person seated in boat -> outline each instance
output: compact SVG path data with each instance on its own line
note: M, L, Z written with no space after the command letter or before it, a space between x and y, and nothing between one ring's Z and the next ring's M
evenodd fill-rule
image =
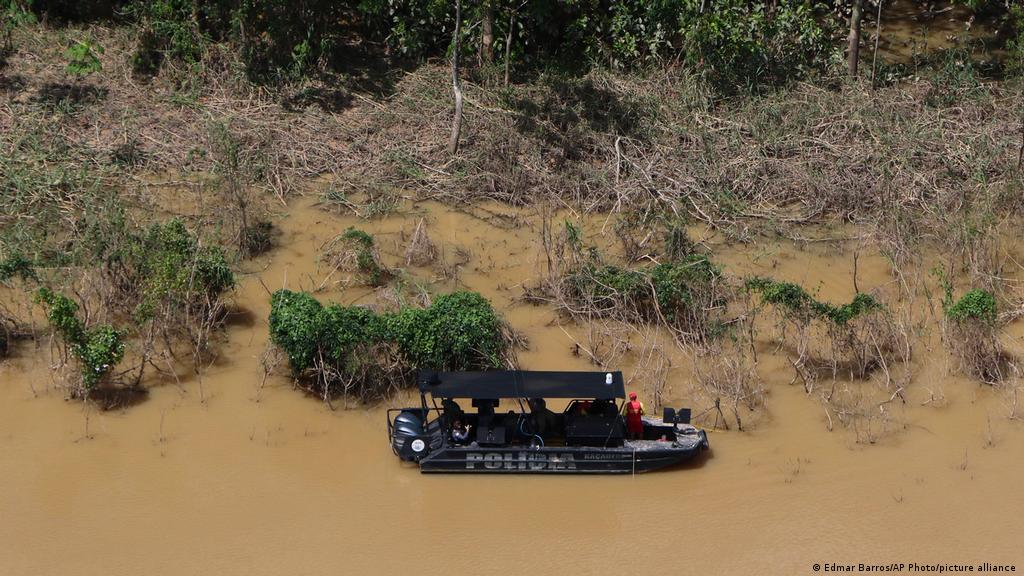
M450 424L457 420L462 420L464 413L459 404L455 401L451 399L442 399L442 406L443 414L448 424Z
M516 438L519 434L519 415L513 410L509 410L505 416L502 422L508 433L510 438Z
M589 400L582 400L576 403L575 412L579 415L583 416L592 414L592 402Z
M637 394L634 392L629 392L629 402L625 403L623 407L623 413L626 419L627 434L630 439L642 439L643 435L643 427L642 416L645 414L642 402L637 400Z
M546 401L540 398L528 400L531 411L530 418L530 432L543 438L547 438L558 435L558 416L546 407Z
M613 417L617 415L617 411L613 403L607 400L598 399L592 402L589 408L588 413L592 415L603 416L611 416Z
M464 424L461 419L456 419L453 424L451 434L452 440L458 444L465 444L469 439L472 426L468 424Z

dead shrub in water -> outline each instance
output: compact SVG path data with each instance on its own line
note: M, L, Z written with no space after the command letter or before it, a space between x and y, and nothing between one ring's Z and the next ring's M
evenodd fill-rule
M765 402L767 393L748 355L749 345L729 339L721 339L708 348L692 348L695 380L694 392L703 408L696 418L714 428L722 427L728 430L731 424L741 431L750 427L764 416Z
M829 431L833 430L836 421L846 429L852 431L857 443L866 444L874 444L883 437L904 428L900 411L906 403L902 393L902 387L890 393L861 381L842 381L835 384L830 391L822 393L823 406Z
M720 270L706 256L694 253L678 254L676 258L647 268L636 269L607 264L595 248L584 249L580 230L567 221L561 238L551 238L549 225L545 227L544 237L549 273L544 286L528 292L527 297L534 300L549 300L560 311L578 321L591 321L596 318L605 318L627 323L648 323L663 326L671 331L680 342L703 342L712 337L720 326L719 315L724 312L729 290Z
M361 230L351 227L343 233L330 240L323 249L324 259L336 270L357 273L362 283L371 286L381 286L387 283L391 276L391 271L382 265L379 254L373 236Z
M405 254L405 261L407 266L413 266L422 267L427 266L433 263L437 257L437 251L436 247L429 237L427 233L424 219L421 218L418 222L416 227L408 243Z
M755 277L745 281L746 289L760 296L761 305L771 305L776 313L781 342L791 339L797 356L792 361L809 393L814 386L802 371L823 368L830 372L833 380L841 373L846 373L850 379L864 379L877 369L883 369L888 376L890 365L897 362L906 365L910 359L910 341L905 329L875 297L865 293L857 293L850 303L838 306L818 301L798 285Z
M791 383L801 381L808 396L815 393L820 398L829 430L833 429L836 419L846 428L854 431L858 442L874 443L881 435L899 428L899 422L891 415L892 407L906 404L904 391L910 380L911 341L906 320L898 317L873 296L858 292L850 303L838 306L816 300L798 285L754 277L746 282L747 289L760 297L762 305L770 305L775 309L781 344L790 339L797 357L789 359L796 373Z

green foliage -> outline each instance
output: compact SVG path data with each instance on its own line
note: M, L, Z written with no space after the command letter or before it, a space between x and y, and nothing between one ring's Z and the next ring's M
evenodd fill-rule
M108 325L99 325L86 329L77 315L79 305L69 298L44 287L37 291L35 300L46 307L48 320L61 337L73 356L77 358L81 366L82 387L86 395L97 387L112 370L124 357L125 348L120 331Z
M85 76L102 70L102 65L98 57L104 53L103 47L97 44L92 43L88 38L77 42L67 49L65 55L68 60L68 63L65 68L66 72L74 76Z
M201 29L197 17L201 16L208 5L213 3L199 2L195 0L138 0L126 6L126 13L138 21L140 29L137 47L131 57L131 62L134 72L141 74L156 74L164 57L187 64L198 62L201 58L208 39Z
M69 298L60 294L52 292L49 288L43 287L37 291L36 302L43 304L47 307L47 318L49 322L69 345L80 343L83 339L85 330L77 316L78 304Z
M2 44L0 44L0 65L4 62L6 58L14 49L12 39L13 31L19 27L30 25L36 22L35 15L30 11L33 0L0 0L0 36L2 36Z
M216 246L200 246L197 238L185 228L184 223L177 218L167 222L154 224L143 235L130 245L124 256L133 269L135 277L141 281L141 300L136 309L136 318L140 320L148 319L160 303L165 302L185 306L213 299L235 286L234 276L220 248Z
M17 275L25 281L38 279L32 262L20 254L15 254L5 259L0 261L0 282L4 282Z
M341 239L354 249L358 271L365 275L367 284L377 286L384 284L390 276L388 272L379 262L374 248L375 244L373 236L364 231L351 227L342 234Z
M975 321L991 326L995 324L997 317L997 307L994 293L981 289L972 289L966 293L954 304L945 310L947 317L959 323Z
M285 352L294 373L298 375L308 370L330 368L342 374L351 374L355 364L372 360L367 347L388 342L397 345L406 369L423 368L442 370L462 370L498 367L507 345L502 333L501 321L486 299L476 293L460 292L439 296L430 307L424 309L404 308L395 313L379 314L363 307L324 306L307 293L281 289L272 294L269 320L271 341Z
M325 341L322 313L324 308L317 300L307 293L278 290L271 295L271 311L269 319L271 341L287 354L291 368L296 373L300 373L313 366L315 355L323 348L330 347L332 343Z
M693 313L700 304L695 302L694 295L695 290L704 290L720 278L721 272L706 256L693 254L679 259L673 262L659 264L650 271L650 279L661 312L670 323L674 323L680 315Z
M390 339L397 342L409 362L415 366L443 370L464 370L500 367L501 357L507 346L501 332L501 321L487 300L477 293L469 292L455 292L437 297L430 307L416 312L399 313L398 321L386 323L393 331Z
M927 65L931 83L931 88L926 96L925 101L928 105L938 107L947 107L960 104L963 100L981 93L980 75L969 48L962 46L941 51L928 57L923 63Z
M79 360L82 364L82 375L83 385L87 391L94 389L101 380L107 374L123 359L125 348L119 332L110 325L99 325L86 331L84 339L79 345L73 348Z
M645 320L664 320L672 327L691 331L706 337L708 328L708 314L710 309L724 304L724 297L720 292L721 271L705 255L691 254L672 262L665 262L648 269L629 269L601 263L592 255L587 261L565 275L563 285L567 297L578 308L591 309L600 313L626 312L627 316L634 314Z
M1020 4L1015 4L1010 7L1008 19L1012 30L1012 34L1006 45L1006 51L1005 68L1008 75L1019 77L1024 77L1024 5Z
M756 277L746 280L745 285L747 290L760 294L762 302L781 308L804 323L814 319L825 320L837 326L844 326L863 315L884 309L881 303L869 294L857 293L849 304L837 305L818 301L799 285L786 282L779 282L769 278Z
M337 46L341 45L346 31L345 25L355 20L351 3L331 0L308 0L299 4L288 0L240 0L231 15L250 78L262 81L280 79L297 79L310 74L320 61L330 62Z

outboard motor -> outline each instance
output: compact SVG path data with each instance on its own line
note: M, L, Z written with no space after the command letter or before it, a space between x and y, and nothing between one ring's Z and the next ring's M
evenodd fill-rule
M423 411L416 409L403 410L395 417L391 431L391 440L393 451L404 461L418 461L429 453L430 443L429 436L425 433Z

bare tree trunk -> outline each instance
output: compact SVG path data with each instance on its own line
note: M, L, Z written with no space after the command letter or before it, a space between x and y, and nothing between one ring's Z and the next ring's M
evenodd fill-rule
M1018 157L1018 169L1022 168L1022 163L1024 163L1024 120L1022 120L1021 129L1021 145Z
M493 63L494 57L494 43L495 39L494 32L494 23L495 17L494 4L494 0L483 0L483 15L481 39L480 56L481 64L489 64Z
M456 154L458 150L462 124L463 100L463 96L460 85L459 76L459 67L461 44L460 40L461 32L461 0L456 0L456 21L453 40L452 69L453 90L455 99L455 110L452 127L452 131L449 143L449 150L450 154Z
M876 87L876 73L877 55L880 37L880 36L882 5L884 0L878 0L878 7L876 19L876 29L872 62L872 86Z
M510 69L511 47L517 11L515 10L510 13L509 25L506 38L504 62L504 86L508 87L510 80Z
M853 3L850 20L849 44L848 49L848 69L850 77L855 77L857 74L859 59L859 49L861 33L862 8L863 0L853 0Z

